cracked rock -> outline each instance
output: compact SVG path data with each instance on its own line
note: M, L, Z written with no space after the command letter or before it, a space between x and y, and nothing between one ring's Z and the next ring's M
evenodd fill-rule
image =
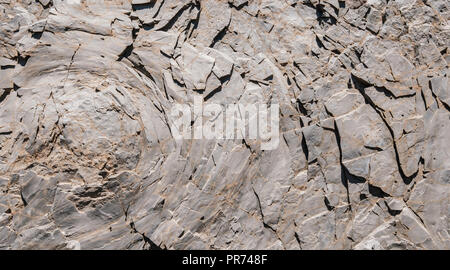
M450 249L449 221L450 191L450 63L449 5L446 1L372 0L337 1L157 0L78 1L46 0L32 1L0 0L0 249L387 249ZM202 119L196 110L186 127L194 131L200 125L217 128L228 104L278 105L278 147L269 151L262 147L266 140L238 136L231 138L176 139L171 110L179 104L190 105L200 101L216 108ZM249 114L249 120L261 115Z

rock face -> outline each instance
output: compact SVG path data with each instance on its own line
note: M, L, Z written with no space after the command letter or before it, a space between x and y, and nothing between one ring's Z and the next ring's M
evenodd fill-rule
M450 53L450 3L445 0L351 0L286 0L0 0L0 249L450 249ZM199 96L207 103L228 104L243 101L276 102L280 107L280 142L276 150L262 151L258 140L173 140L168 114L175 103L192 104Z

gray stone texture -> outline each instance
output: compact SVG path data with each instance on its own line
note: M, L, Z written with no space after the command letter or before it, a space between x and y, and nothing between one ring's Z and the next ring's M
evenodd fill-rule
M445 0L356 0L348 1L326 0L200 0L0 0L0 249L450 249L450 71L450 3ZM223 104L245 101L280 104L280 144L276 150L262 152L259 141L227 140L173 140L167 115L174 103L192 104L197 95L207 102Z

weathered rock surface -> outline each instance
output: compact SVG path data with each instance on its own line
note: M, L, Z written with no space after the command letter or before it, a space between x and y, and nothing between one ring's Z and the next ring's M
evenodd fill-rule
M0 249L390 249L450 249L450 50L450 4L444 0L360 0L356 1L302 0L273 1L269 0L1 0L0 9ZM280 104L280 145L274 151L261 151L259 141L231 140L174 140L167 115L175 102L191 104L198 95L206 102L223 104L243 101Z

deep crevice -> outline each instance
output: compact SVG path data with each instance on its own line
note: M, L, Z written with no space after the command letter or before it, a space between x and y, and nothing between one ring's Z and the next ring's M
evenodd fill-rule
M222 90L222 86L219 86L219 87L212 91L207 95L204 98L205 103L207 101L214 96L214 95Z
M134 47L134 46L135 45L131 44L125 48L123 52L119 54L117 61L121 61L123 58L127 58L132 54Z
M7 97L11 92L11 89L5 89L1 96L0 97L0 103L2 103Z
M390 195L385 192L380 188L370 184L368 184L368 190L371 195L375 197L380 198L391 197Z
M148 3L138 4L132 4L132 10L135 11L147 9L150 9L154 7L157 1L156 0L152 0L152 1Z
M406 176L401 166L400 159L397 147L393 130L388 123L384 116L383 117L382 109L377 106L365 92L365 88L370 86L361 81L357 77L352 74L352 79L354 83L355 88L359 91L364 98L366 103L372 107L379 116L387 128L391 136L392 141L396 159L398 170L401 177L403 181L408 186L416 176L418 172L413 173L411 176Z
M352 211L349 188L349 180L348 175L350 175L347 171L347 170L343 164L342 157L343 156L342 151L341 142L341 138L337 125L336 121L334 121L334 131L339 151L339 160L341 168L341 182L346 189L348 205L350 211Z
M131 228L134 233L137 233L141 235L145 243L149 245L151 251L152 250L165 250L165 248L162 248L154 243L154 242L143 233L141 233L136 230L134 222L130 222L130 224L129 224Z
M175 23L176 23L183 13L186 10L193 5L191 3L182 7L175 15L175 16L170 19L168 23L161 27L157 29L157 30L166 32L172 28Z
M309 159L309 152L305 137L302 131L302 140L301 144L302 150L305 156L307 163Z
M324 200L324 202L326 207L328 211L330 211L334 210L335 207L330 205L330 203L327 197L325 195Z
M210 48L214 48L214 46L224 38L227 33L228 29L228 26L227 26L223 28L214 38L212 42L209 46Z

